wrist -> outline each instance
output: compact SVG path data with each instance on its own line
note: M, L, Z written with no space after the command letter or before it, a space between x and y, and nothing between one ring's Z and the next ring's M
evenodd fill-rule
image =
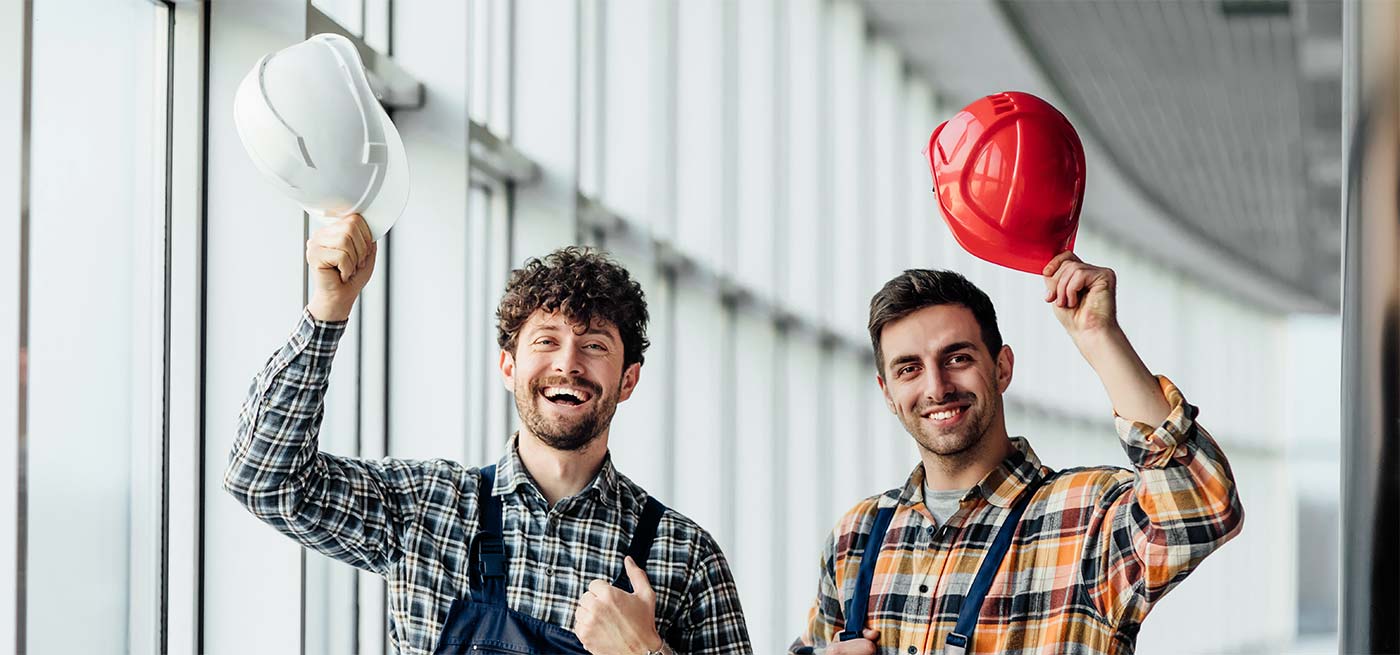
M1077 348L1089 363L1097 369L1096 362L1124 350L1125 347L1130 348L1127 338L1121 327L1115 323L1108 325L1082 330L1071 336Z
M340 303L319 298L314 298L307 306L308 311L315 320L327 322L339 322L348 320L350 314L353 307L353 300L349 303Z
M662 638L657 633L643 641L643 655L673 655L673 652Z

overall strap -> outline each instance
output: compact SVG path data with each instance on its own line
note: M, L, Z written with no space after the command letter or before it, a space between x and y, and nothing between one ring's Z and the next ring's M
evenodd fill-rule
M495 465L480 469L482 479L478 491L480 518L477 535L473 538L469 552L469 575L473 601L493 605L506 606L506 577L508 560L502 537L502 500L494 494Z
M645 570L651 548L654 542L660 520L666 509L664 504L649 496L632 534L630 542L624 554L631 557L638 566ZM632 594L633 590L625 566L614 581L613 586Z
M971 643L982 605L1003 559L1008 551L1018 524L1027 506L1044 480L1036 480L1027 485L996 535L995 540L984 556L975 578L966 596L963 600L955 627L946 640L946 655L963 655Z
M854 593L846 609L846 621L844 630L837 634L838 641L846 641L860 638L867 614L869 597L878 556L895 509L893 506L879 509L868 537L856 582Z

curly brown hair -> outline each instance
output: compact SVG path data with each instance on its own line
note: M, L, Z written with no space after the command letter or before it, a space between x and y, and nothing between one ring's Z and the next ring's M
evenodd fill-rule
M568 246L554 251L543 258L529 258L521 268L512 271L496 313L499 347L514 354L519 332L537 308L549 312L559 311L573 324L587 326L596 318L610 323L617 328L624 347L624 367L644 361L644 353L650 344L646 334L648 315L644 294L640 286L623 267L605 254L586 247Z

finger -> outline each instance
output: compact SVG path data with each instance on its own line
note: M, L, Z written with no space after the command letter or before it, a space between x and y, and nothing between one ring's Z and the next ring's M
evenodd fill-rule
M354 219L353 223L365 243L374 243L372 232L367 223L359 213L350 215Z
M356 231L350 224L346 218L342 218L321 228L312 234L311 239L323 247L339 249L344 250L351 255L353 261L359 263L363 259L365 252L364 242L358 238Z
M359 228L356 227L352 224L347 224L344 229L344 233L346 238L352 245L354 249L357 263L362 263L368 252L368 245L372 241L365 239Z
M863 638L873 642L878 640L880 634L879 630L874 629L870 628L867 628L862 631L862 636Z
M601 601L605 601L609 599L609 595L612 591L612 587L607 581L599 579L595 579L587 586L588 592L596 596Z
M1067 298L1068 306L1072 308L1078 306L1080 294L1087 289L1091 274L1088 270L1082 268L1077 270L1071 275L1067 286L1068 296Z
M1069 263L1066 265L1062 265L1056 275L1056 294L1055 305L1061 307L1068 307L1068 285L1076 269L1079 265L1075 263Z
M1063 253L1046 266L1048 271L1053 268L1053 272L1043 277L1047 290L1046 302L1054 301L1057 306L1061 305L1063 298L1061 291L1064 278L1069 275L1075 267L1081 265L1076 261L1068 261L1065 256L1073 253Z
M635 562L630 556L624 557L624 565L635 595L649 602L655 599L654 591L644 570L639 566Z
M342 222L333 222L318 229L310 235L309 240L323 247L344 250L351 255L353 261L358 261L359 257L352 240L345 236L346 228Z
M355 273L355 267L350 255L343 250L313 245L314 250L309 257L317 269L338 269L342 283L348 283Z
M1043 275L1048 276L1053 276L1065 262L1070 261L1078 262L1081 261L1072 251L1066 251L1057 255L1047 264L1043 270Z
M363 263L359 268L357 274L372 272L374 268L377 258L377 244L374 242L369 242L368 253Z
M311 236L311 241L322 248L345 251L355 263L362 259L361 253L357 252L355 242L345 235L343 231L338 231L334 226L324 231L319 230Z
M576 610L574 616L573 631L577 633L585 632L587 627L593 623L594 619L594 615L592 609L586 605L580 604Z

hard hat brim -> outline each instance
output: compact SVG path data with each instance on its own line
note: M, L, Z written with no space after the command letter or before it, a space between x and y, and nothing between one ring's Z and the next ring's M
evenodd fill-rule
M382 124L388 145L389 157L384 180L376 195L361 213L370 229L373 239L377 241L384 236L399 218L406 207L410 195L411 181L406 151L400 135L384 109L375 102L375 111Z

